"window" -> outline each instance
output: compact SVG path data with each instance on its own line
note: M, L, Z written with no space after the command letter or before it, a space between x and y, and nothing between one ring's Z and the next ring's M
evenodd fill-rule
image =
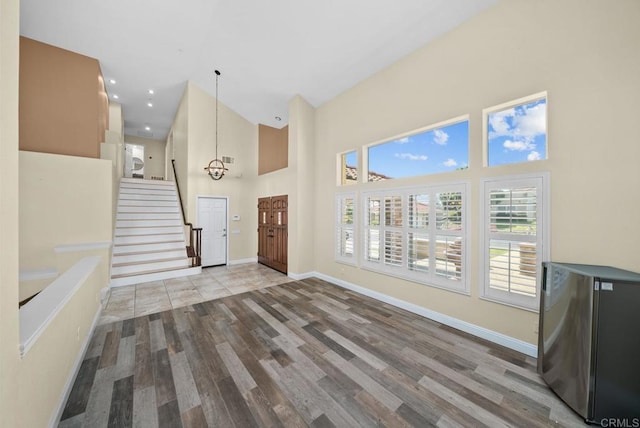
M372 270L426 284L468 293L465 256L466 250L465 212L466 184L452 184L406 189L395 189L363 193L364 208L364 236L362 266Z
M485 155L485 165L493 166L547 159L547 96L544 92L535 95L483 110Z
M352 264L356 264L355 245L355 222L354 222L356 198L355 194L344 194L336 196L336 201L336 260L342 262Z
M547 220L548 194L548 174L537 174L505 179L484 179L482 196L484 205L483 214L483 282L482 295L486 298L508 304L530 309L538 309L541 262L548 258Z
M368 169L368 182L454 171L458 169L466 169L468 165L469 131L468 124L468 118L465 116L421 130L421 131L367 147Z
M345 185L356 184L358 181L357 158L357 151L350 151L352 152L343 153L338 155L339 169L339 185Z

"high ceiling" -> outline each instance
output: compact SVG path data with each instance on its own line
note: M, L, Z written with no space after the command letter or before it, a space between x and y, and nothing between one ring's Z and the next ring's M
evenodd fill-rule
M21 35L98 59L100 63L110 98L122 104L126 134L165 140L186 84L189 79L211 95L215 94L214 69L220 69L219 95L220 101L253 123L260 123L279 128L288 123L288 102L297 93L316 107L461 23L497 1L493 0L288 0L188 0L174 1L140 0L21 0Z

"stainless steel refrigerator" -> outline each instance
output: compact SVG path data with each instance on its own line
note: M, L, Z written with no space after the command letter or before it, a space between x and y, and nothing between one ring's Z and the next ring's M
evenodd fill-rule
M611 419L625 421L632 426L640 426L640 274L611 267L545 262L543 267L538 348L538 371L553 391L588 422L611 426Z

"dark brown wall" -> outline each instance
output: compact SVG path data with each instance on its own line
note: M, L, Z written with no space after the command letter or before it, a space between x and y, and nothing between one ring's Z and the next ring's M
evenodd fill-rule
M20 43L19 121L19 145L21 150L97 158L100 158L100 143L104 141L104 133L108 123L108 101L98 61L92 58L29 39L21 36Z
M259 150L258 173L260 175L280 169L288 167L288 126L279 129L259 124Z

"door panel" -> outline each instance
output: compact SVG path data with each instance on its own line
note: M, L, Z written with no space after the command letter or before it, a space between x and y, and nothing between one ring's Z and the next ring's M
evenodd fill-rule
M288 242L288 199L287 195L273 197L259 198L258 203L258 260L259 262L287 274Z
M199 225L202 229L202 266L213 266L226 264L227 260L226 247L227 249L227 200L224 198L198 198L198 221Z

